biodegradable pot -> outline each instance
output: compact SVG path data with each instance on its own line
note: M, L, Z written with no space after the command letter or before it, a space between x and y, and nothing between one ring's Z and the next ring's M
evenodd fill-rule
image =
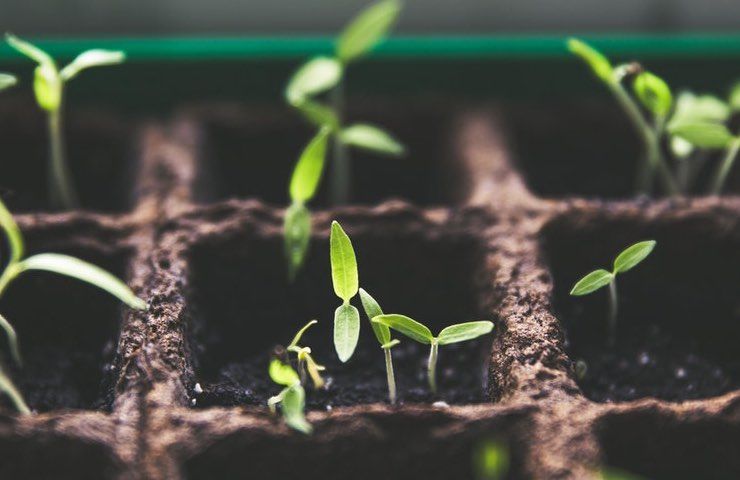
M314 207L314 233L309 260L294 284L286 282L281 233L288 173L309 131L286 110L237 105L187 107L168 122L125 126L136 133L129 167L134 179L127 189L131 209L118 213L36 213L17 216L31 251L52 250L78 255L119 273L151 304L147 312L133 312L88 286L42 274L21 278L0 303L0 309L17 325L27 368L13 372L37 415L19 418L8 407L0 410L0 478L280 478L292 475L315 479L473 478L472 454L483 440L506 441L512 454L509 478L595 478L598 465L610 465L652 478L734 478L740 475L740 382L737 350L740 273L740 202L736 197L649 201L585 199L565 190L537 196L522 123L499 108L450 106L428 102L388 105L377 102L350 115L385 125L408 143L409 159L377 159L359 154L353 163L357 180L352 205L327 207L323 191ZM401 404L386 404L382 355L365 320L356 358L340 366L329 342L334 298L329 278L328 233L331 220L338 219L354 240L361 283L387 310L409 313L436 329L452 322L489 318L497 324L492 337L440 350L440 395L432 398L423 386L425 351L405 339L394 353ZM269 414L264 402L279 389L266 381L267 360L274 344L287 342L297 328L313 317L321 322L304 337L333 380L327 392L309 392L309 421L316 427L313 436L298 435ZM620 248L645 237L659 240L654 256L620 280L625 304L617 349L604 347L604 298L570 299L566 293L578 276L609 261ZM590 368L583 379L576 379L574 361L584 357ZM663 343L645 346L643 332L653 332ZM518 145L519 156L510 153L506 131ZM627 366L615 374L613 364Z

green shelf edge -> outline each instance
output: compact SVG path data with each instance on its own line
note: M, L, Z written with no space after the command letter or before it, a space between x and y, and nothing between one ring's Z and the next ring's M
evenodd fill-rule
M269 60L293 59L332 53L333 39L328 36L262 36L228 37L184 36L180 37L149 37L133 38L121 37L99 38L29 38L57 58L67 59L89 48L119 49L126 51L129 61L140 62L169 61L238 60L242 59ZM457 59L557 59L569 57L563 42L569 35L538 35L504 36L475 35L469 36L435 36L398 36L384 41L371 55L376 58ZM642 58L740 58L740 34L612 34L608 35L577 35L610 55L621 56L633 55ZM0 46L0 62L27 61L3 42Z

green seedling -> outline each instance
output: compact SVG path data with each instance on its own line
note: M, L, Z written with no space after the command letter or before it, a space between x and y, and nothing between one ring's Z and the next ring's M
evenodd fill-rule
M383 311L377 301L368 293L360 287L359 292L363 308L369 320L374 333L384 353L390 404L395 404L397 399L397 393L392 358L391 349L401 342L397 339L392 339L390 329L386 326L380 323L372 322L372 319L378 316L383 315Z
M397 314L388 314L374 317L372 321L386 326L422 344L430 345L430 353L428 361L428 380L431 391L437 393L436 369L438 354L439 345L447 345L475 339L492 331L494 324L489 321L476 321L457 324L449 326L441 330L438 336L434 336L428 327L409 317Z
M605 286L609 286L608 335L608 344L614 346L616 339L616 325L618 313L618 303L616 281L617 275L628 271L640 263L652 252L656 245L656 241L652 240L638 242L624 250L615 258L611 272L603 269L596 270L588 274L579 280L571 290L570 295L581 296L595 292Z
M474 452L473 461L473 469L476 474L476 480L501 480L505 479L509 469L510 459L509 450L507 446L500 441L490 440L485 440L479 444Z
M305 332L312 326L318 323L316 320L312 320L300 329L286 349L290 353L296 354L296 361L300 378L302 384L306 384L306 372L310 376L316 390L324 387L325 383L320 373L325 370L325 367L318 364L311 355L312 351L310 347L301 347L298 343Z
M358 293L359 285L357 263L354 250L350 239L337 221L333 221L331 226L330 239L330 258L332 278L334 292L344 302L335 310L334 321L334 346L340 361L345 362L349 360L354 352L359 339L360 327L359 311L349 301Z
M71 63L60 69L49 54L28 42L10 34L6 34L6 41L17 51L35 61L39 65L35 68L33 87L37 103L47 113L50 142L49 182L49 194L54 205L69 208L78 206L78 199L65 158L65 150L62 131L62 111L64 100L64 88L67 82L75 77L83 70L94 67L118 64L125 60L124 52L98 49L88 50L78 55Z
M644 159L637 174L636 189L638 193L650 193L656 174L665 192L674 195L686 193L690 186L691 175L687 157L694 149L711 150L728 149L727 157L735 158L731 148L736 144L740 149L740 142L729 131L723 123L727 118L728 107L721 100L708 96L680 95L675 103L670 87L664 80L636 63L631 63L613 66L604 55L580 40L571 38L567 44L570 51L587 63L595 75L606 85L630 120L642 141L644 150ZM664 153L661 142L667 138L675 157L675 172ZM632 95L627 87L628 79L632 80ZM720 165L732 164L732 160L726 160Z
M96 266L82 260L66 255L51 253L41 253L26 257L24 253L24 242L20 229L2 201L0 201L0 227L5 232L10 248L10 259L0 275L0 297L4 294L9 285L24 272L35 270L47 271L78 279L103 289L116 297L133 309L142 310L147 308L146 302L136 296L128 286L108 272ZM21 357L16 334L11 324L0 315L0 326L7 334L9 341L11 355L17 363L21 364Z
M382 0L371 5L354 18L338 37L333 56L324 56L313 58L299 68L291 78L285 90L285 96L288 103L300 111L303 116L314 125L328 129L332 135L334 148L331 188L332 201L336 204L345 203L349 195L350 167L346 146L351 146L386 155L397 156L404 154L404 147L390 135L378 127L363 123L344 127L343 122L343 76L349 64L361 58L371 51L380 40L385 37L396 22L402 6L400 0ZM326 105L317 100L317 96L325 93L331 91L332 106Z
M290 427L300 432L307 434L311 434L312 428L305 418L305 391L301 384L300 378L298 374L291 366L283 363L277 359L273 359L269 366L269 374L271 378L275 383L284 387L282 391L277 395L272 397L268 400L268 406L271 412L275 414L277 405L280 404L283 418L286 424Z

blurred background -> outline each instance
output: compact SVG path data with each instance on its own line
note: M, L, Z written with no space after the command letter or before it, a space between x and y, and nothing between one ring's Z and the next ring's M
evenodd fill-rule
M28 35L67 35L110 34L117 35L228 34L305 33L326 33L335 31L362 6L369 2L361 0L17 0L1 0L0 15L4 28ZM470 33L637 32L729 31L736 28L740 17L740 1L733 0L408 0L398 30L402 34L441 33Z

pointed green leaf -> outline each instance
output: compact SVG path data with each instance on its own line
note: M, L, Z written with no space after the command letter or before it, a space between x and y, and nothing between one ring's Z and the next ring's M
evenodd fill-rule
M670 111L672 104L672 95L669 86L659 77L647 71L642 71L636 78L633 84L633 89L637 97L643 105L647 109L656 116L663 117L667 116Z
M389 31L397 21L402 5L399 0L384 0L375 3L366 8L356 16L340 35L336 47L336 54L342 62L347 63L354 60L370 51Z
M332 276L334 291L338 297L347 302L357 293L359 286L357 264L355 255L351 241L338 222L333 221L331 226L330 241L330 255Z
M669 132L684 139L696 147L708 149L717 149L726 148L734 138L726 126L720 123L708 122L695 122L677 123L671 122L668 127Z
M4 73L0 73L0 91L4 90L13 86L17 84L17 78L13 75Z
M372 125L366 124L356 124L342 130L339 134L339 138L344 144L376 152L381 154L393 156L402 156L405 152L405 147L386 132Z
M311 234L311 218L309 210L302 203L293 203L286 211L283 228L284 238L284 247L286 259L288 266L288 278L293 281L304 263L310 242Z
M54 65L42 64L35 68L34 73L34 81L33 86L36 99L39 106L46 111L55 111L59 109L61 105L62 89L62 81Z
M618 255L614 262L614 273L622 273L629 270L641 262L652 252L656 245L656 241L652 240L635 243L623 251Z
M328 140L330 133L329 128L322 128L304 149L294 169L291 179L289 190L291 198L294 202L306 202L314 196L320 182L324 167Z
M7 208L2 200L0 200L0 228L2 228L7 238L10 249L10 262L13 263L20 261L24 253L24 247L23 238L19 228L12 215Z
M20 413L26 415L30 414L31 412L28 406L25 402L20 392L1 368L0 371L0 393L5 393Z
M327 127L333 132L339 128L339 119L335 111L330 107L309 99L306 99L294 105L306 120L317 127Z
M613 83L613 67L607 58L595 49L579 39L573 38L569 38L567 41L568 50L579 57L588 64L594 74L606 83Z
M269 366L269 374L271 379L277 384L285 386L290 386L300 382L299 376L291 366L283 363L278 359L272 359Z
M406 316L398 314L385 314L373 318L372 321L380 323L418 342L425 344L431 344L434 337L429 329L424 325Z
M590 273L577 282L571 290L570 295L579 296L585 295L593 292L609 284L613 278L613 274L603 269L599 269Z
M373 331L378 341L382 345L387 344L391 339L390 331L388 327L378 322L372 322L373 318L380 315L383 315L383 311L375 299L367 292L364 289L360 288L359 293L363 308L373 329Z
M36 270L49 271L81 280L104 290L113 295L132 308L142 310L147 308L146 302L136 296L127 285L108 272L94 265L71 256L51 253L36 254L23 260L18 265L19 271Z
M17 51L41 65L47 64L55 67L55 63L51 57L45 52L32 44L17 37L10 33L6 33L5 38L9 45Z
M13 326L7 320L4 316L0 315L0 328L6 332L8 339L9 346L12 358L19 366L22 363L19 346L18 342L17 335Z
M358 309L346 302L335 310L334 323L334 341L335 349L339 358L343 362L349 361L358 343L360 330L360 321Z
M62 69L60 73L61 78L66 81L71 79L78 75L82 70L94 67L120 64L125 60L126 56L123 51L116 51L100 49L91 49L80 54L69 64Z
M311 434L312 428L305 418L305 391L301 385L297 383L286 389L283 396L281 407L285 423L290 427L304 434Z
M301 338L306 331L312 326L318 323L318 321L316 320L311 320L303 327L298 331L289 345L288 348L293 346L297 346Z
M304 99L319 94L332 88L338 84L342 77L343 71L343 66L337 59L328 57L317 57L304 64L294 73L287 86L285 92L286 97L289 103L295 105L299 103Z
M467 322L446 327L440 333L437 338L440 345L444 345L471 340L491 332L494 326L492 322L488 321L475 321L471 322Z

